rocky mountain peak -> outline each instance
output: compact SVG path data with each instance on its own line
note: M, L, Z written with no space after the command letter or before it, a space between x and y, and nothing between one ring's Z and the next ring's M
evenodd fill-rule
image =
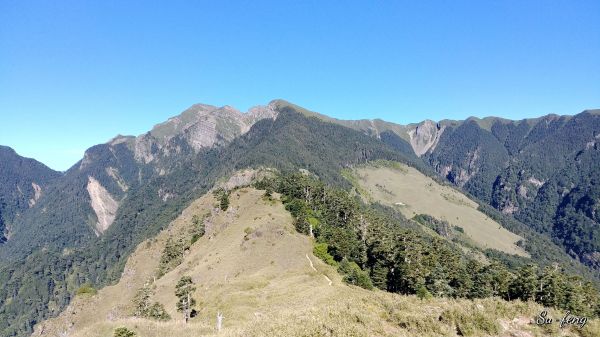
M170 118L166 121L157 125L150 131L137 137L118 136L110 141L109 145L117 145L126 142L134 152L136 160L143 163L150 163L158 156L166 156L183 151L182 147L188 147L196 152L203 148L208 148L218 145L222 145L247 132L254 123L266 118L276 118L278 113L274 102L267 105L255 106L244 113L229 105L218 107L206 104L195 104L178 115Z
M431 150L432 152L436 146L441 136L445 129L445 126L440 126L440 124L435 122L431 120L426 120L418 124L414 128L409 130L408 133L410 139L410 143L415 153L419 157Z

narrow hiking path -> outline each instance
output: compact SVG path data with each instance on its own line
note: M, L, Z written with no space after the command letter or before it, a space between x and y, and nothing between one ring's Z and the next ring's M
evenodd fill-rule
M314 266L312 261L308 255L309 254L306 254L306 258L308 259L310 266L314 271L318 272L318 271ZM329 276L323 275L328 282L329 286L333 285L332 284L332 280L328 277Z

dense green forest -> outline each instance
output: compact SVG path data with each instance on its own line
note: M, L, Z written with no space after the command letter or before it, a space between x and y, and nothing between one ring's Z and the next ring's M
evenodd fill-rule
M587 282L578 276L564 273L558 264L541 268L531 262L516 268L493 259L490 264L484 264L464 254L458 246L450 244L439 236L429 235L422 231L415 230L400 213L392 217L364 204L344 190L327 185L316 178L305 174L294 173L263 180L255 185L259 188L280 192L286 209L294 216L296 229L300 232L314 237L316 241L315 254L329 264L336 266L347 282L366 288L376 287L384 290L405 294L416 294L423 297L431 296L446 297L479 298L494 296L509 300L520 299L525 301L532 300L542 304L587 315L600 315L600 295L591 282ZM421 215L419 221L434 221L430 216ZM443 227L443 222L435 221L435 228Z
M20 215L31 207L33 203L31 200L36 201L36 191L34 185L41 189L39 193L43 193L48 184L62 175L58 172L54 171L43 164L32 159L21 157L11 148L4 146L0 146L0 244L6 242L7 226L11 227Z
M597 214L600 207L598 187L600 180L600 147L598 143L600 135L600 116L597 111L587 111L575 116L561 116L549 115L544 117L516 122L496 119L486 125L473 119L454 125L447 126L436 148L422 158L438 172L444 174L448 180L496 209L526 225L562 247L564 252L592 269L596 275L600 274L600 222Z

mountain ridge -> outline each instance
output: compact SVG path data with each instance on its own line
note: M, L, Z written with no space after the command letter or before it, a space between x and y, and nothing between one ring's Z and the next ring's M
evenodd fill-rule
M128 256L139 242L156 234L184 209L187 204L210 188L221 178L241 169L264 166L287 172L301 168L315 174L328 184L350 188L351 184L339 174L342 169L379 159L400 161L434 177L438 174L449 182L502 211L506 211L506 195L497 193L514 182L511 175L503 171L510 158L523 149L535 149L520 156L542 153L538 141L552 139L553 132L562 137L577 129L580 140L567 151L583 146L583 152L565 156L574 164L578 158L592 178L598 145L583 141L589 131L585 122L597 115L590 113L580 114L575 117L549 117L533 126L526 122L508 123L494 122L487 131L473 119L453 126L429 121L414 126L412 139L404 126L378 120L343 121L331 119L325 122L321 116L282 100L275 100L247 115L227 106L196 105L139 136L118 136L105 143L89 148L82 159L50 184L33 206L20 218L11 240L0 246L0 256L7 257L0 266L0 280L5 286L0 292L0 300L8 300L0 309L1 331L14 336L30 331L36 321L58 313L68 304L75 289L87 281L102 287L118 280ZM567 195L576 213L586 217L593 212L593 203L580 210L576 208L591 192L575 190ZM540 214L525 214L536 221L546 224L555 221L569 222L574 216L570 210L566 217L539 220ZM524 180L536 186L547 178L536 171L534 175L522 174ZM51 283L34 279L29 272L34 269L50 278ZM520 180L518 186L507 189L509 198L523 194ZM590 255L592 262L595 254L588 250L580 250L573 257ZM542 170L538 172L552 171L553 164ZM27 303L27 298L38 298L37 302ZM204 138L197 133L205 131L209 136ZM420 147L420 156L416 153L414 145ZM527 192L536 191L527 184ZM25 312L33 306L41 309Z

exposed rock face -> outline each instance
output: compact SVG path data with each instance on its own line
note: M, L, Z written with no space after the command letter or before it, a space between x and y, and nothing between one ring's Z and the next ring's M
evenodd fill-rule
M229 106L219 107L202 104L194 105L179 115L171 118L165 122L157 125L149 132L136 138L134 142L135 159L144 163L151 163L158 155L163 156L180 153L183 145L187 145L196 152L202 149L224 144L245 133L257 122L266 118L277 118L277 113L274 102L268 105L252 107L247 113L243 113Z
M229 177L227 181L218 184L218 186L227 190L231 190L235 188L249 185L254 181L267 177L272 177L274 173L273 169L264 168L262 169L246 169L238 171Z
M103 186L93 177L89 176L88 179L87 190L90 197L92 207L96 215L97 219L95 230L96 234L99 235L109 228L114 221L118 205L118 204Z
M527 181L533 185L539 188L539 187L543 186L545 182L535 178L535 177L531 176Z
M108 167L107 166L106 171L109 176L114 179L123 192L126 192L129 188L129 187L126 182L119 174L119 170L113 167Z
M410 143L416 155L420 157L429 151L433 151L438 143L441 136L445 129L445 126L441 126L438 124L430 120L425 120L416 127L408 132L410 139Z
M29 201L28 203L30 208L34 206L39 198L41 197L41 194L42 190L40 186L34 182L31 183L31 184L34 191L34 195L33 196Z

